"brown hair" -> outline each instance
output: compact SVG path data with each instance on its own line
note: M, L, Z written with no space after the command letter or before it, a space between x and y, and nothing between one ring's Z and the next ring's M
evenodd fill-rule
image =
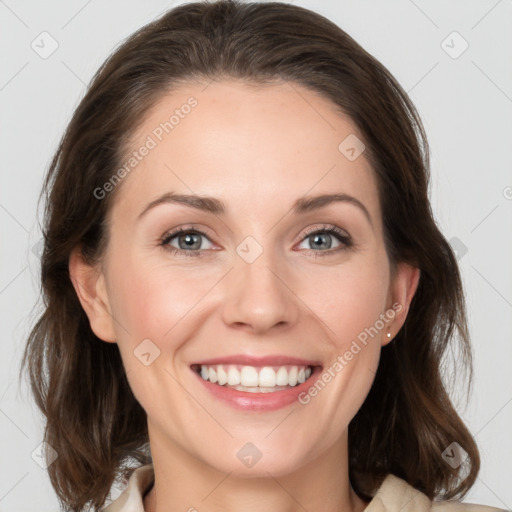
M245 3L223 0L214 3L200 2L178 6L133 34L101 66L74 114L51 163L43 189L46 201L41 276L44 310L30 334L23 357L37 405L46 418L44 439L59 455L47 470L59 500L73 511L104 505L113 483L129 476L134 468L127 462L150 463L146 414L131 392L116 344L102 342L93 333L70 280L68 262L72 249L80 245L88 262L98 261L104 249L107 213L122 184L100 201L93 192L109 180L124 160L125 144L158 98L181 81L230 77L261 85L282 79L308 88L330 100L355 123L363 137L367 156L377 176L384 226L386 247L392 267L401 260L421 268L421 278L404 326L393 341L382 349L380 364L372 388L349 427L349 463L351 484L359 495L369 501L387 473L393 473L433 499L463 498L475 481L481 464L474 439L456 412L444 384L443 357L453 341L459 341L461 368L472 371L472 359L461 280L454 252L435 224L428 197L429 173L429 151L424 129L415 107L390 72L340 28L322 16L301 7L278 3ZM443 459L442 452L455 440L468 453L470 466L453 467Z

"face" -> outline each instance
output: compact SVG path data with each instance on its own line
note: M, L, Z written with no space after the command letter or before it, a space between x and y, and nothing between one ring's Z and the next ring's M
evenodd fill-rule
M225 80L208 84L190 84L162 97L132 137L130 155L137 151L137 162L124 176L110 212L108 245L95 287L98 293L96 309L86 306L93 329L104 341L117 342L133 393L147 413L151 445L183 452L221 471L247 475L284 474L309 462L339 444L372 385L382 347L399 330L408 299L409 282L401 272L393 282L385 246L376 178L363 153L356 159L350 148L362 137L350 119L336 112L332 102L296 84L283 83L259 88L237 81ZM199 196L207 201L179 199L176 195ZM338 200L309 200L337 194ZM260 457L252 467L246 456Z

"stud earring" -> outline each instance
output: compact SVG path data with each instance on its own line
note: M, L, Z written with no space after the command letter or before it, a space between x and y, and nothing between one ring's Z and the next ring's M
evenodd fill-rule
M391 334L389 331L387 334L387 338L391 338Z

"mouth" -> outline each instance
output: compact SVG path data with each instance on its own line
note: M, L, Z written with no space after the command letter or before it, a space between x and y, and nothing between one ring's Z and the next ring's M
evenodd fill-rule
M193 364L189 367L198 377L203 386L214 396L228 402L230 405L247 410L273 410L290 404L297 400L299 394L307 389L312 381L321 373L322 365L293 358L272 358L255 360L255 358L237 358L233 357L220 360L211 360Z
M249 393L271 393L293 388L303 383L310 378L314 370L315 366L305 365L286 365L257 367L257 366L229 364L216 364L212 365L202 364L203 365L196 364L191 366L192 370L196 372L202 379L218 386L222 386L239 391L243 391Z

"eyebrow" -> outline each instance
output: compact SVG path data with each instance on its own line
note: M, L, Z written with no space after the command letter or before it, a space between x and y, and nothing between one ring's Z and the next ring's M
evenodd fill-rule
M227 209L224 203L217 198L192 194L177 194L168 192L148 204L139 215L138 219L144 216L148 211L161 204L179 204L218 215L225 214ZM336 194L327 194L315 196L305 196L296 200L292 206L291 211L296 214L303 214L326 206L333 203L340 202L345 202L354 205L360 209L365 215L370 224L373 225L371 217L368 210L363 203L354 197L344 193L338 193Z

